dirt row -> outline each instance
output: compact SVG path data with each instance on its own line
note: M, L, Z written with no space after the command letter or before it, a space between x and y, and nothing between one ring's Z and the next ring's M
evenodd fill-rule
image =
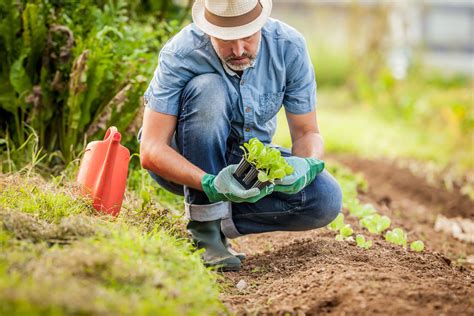
M362 201L374 204L380 213L390 216L394 226L403 227L408 233L409 240L420 239L425 240L426 250L422 253L408 252L399 247L389 245L380 237L374 238L374 247L367 251L347 242L334 241L334 233L326 229L292 233L283 232L246 236L235 240L235 247L249 254L242 271L225 274L222 282L225 290L221 298L229 309L238 314L343 314L438 315L442 314L461 315L474 315L473 270L467 265L461 265L461 259L474 252L473 246L459 241L448 235L435 232L433 228L437 214L472 218L474 210L472 202L458 194L431 187L422 179L388 161L369 161L347 156L340 156L336 159L356 171L363 172L369 184L369 191L359 196ZM355 221L349 217L348 221L356 228L355 233L363 232Z

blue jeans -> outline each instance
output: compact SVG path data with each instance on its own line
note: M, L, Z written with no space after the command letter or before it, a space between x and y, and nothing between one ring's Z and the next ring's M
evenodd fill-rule
M206 213L220 214L222 232L229 238L235 238L242 235L275 231L300 231L323 227L330 223L340 211L342 206L342 193L340 187L334 178L325 170L315 178L313 182L296 194L291 195L278 192L274 192L255 203L242 203L220 202L211 204L204 192L171 182L149 171L155 181L164 188L176 194L184 195L186 210L196 213ZM213 74L205 74L194 77L188 84L182 92L180 111L176 131L173 139L172 146L189 161L208 173L216 174L226 166L230 164L236 164L241 160L242 151L239 147L243 141L232 132L232 106L225 83L219 75ZM291 152L287 149L276 147L281 151L283 156L290 156Z

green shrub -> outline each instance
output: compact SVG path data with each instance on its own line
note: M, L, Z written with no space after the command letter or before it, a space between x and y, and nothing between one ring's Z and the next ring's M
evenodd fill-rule
M161 46L178 28L180 22L174 18L182 20L187 11L173 5L171 1L94 1L90 0L70 1L23 1L5 0L0 3L0 112L2 119L0 126L0 152L2 162L9 160L10 165L3 163L0 169L5 170L12 166L11 161L15 162L14 167L18 168L31 161L31 152L20 150L32 133L37 136L37 146L48 153L56 153L51 164L68 163L81 151L85 138L101 137L108 125L115 125L123 134L123 141L132 148L136 147L134 138L141 121L142 108L140 99L154 70L156 57ZM137 15L144 10L150 14ZM155 10L146 9L151 4Z

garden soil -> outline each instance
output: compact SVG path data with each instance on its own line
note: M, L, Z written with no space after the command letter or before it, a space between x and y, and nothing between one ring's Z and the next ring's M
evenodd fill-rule
M472 201L456 192L448 192L440 188L430 186L422 179L388 161L379 160L369 161L350 156L333 157L355 171L362 172L369 183L369 192L361 192L359 196L362 202L373 204L381 214L388 215L392 220L392 227L402 227L407 231L409 241L420 239L425 242L425 252L415 253L387 243L381 237L370 235L360 229L355 220L349 216L346 221L355 226L355 233L362 233L375 241L371 250L364 250L349 242L338 242L334 239L335 233L325 229L302 232L282 232L245 236L234 241L235 248L248 254L241 271L224 274L222 280L223 290L222 299L230 311L238 314L315 315L333 314L338 315L474 315L474 279L473 266L466 261L469 255L474 255L474 246L433 230L438 213L450 217L458 216L473 219L474 207Z

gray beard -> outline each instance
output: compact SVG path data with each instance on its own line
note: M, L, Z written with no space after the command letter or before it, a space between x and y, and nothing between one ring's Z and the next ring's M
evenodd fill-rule
M253 56L245 53L245 51L243 55L249 58L249 62L245 64L237 65L235 65L231 63L224 58L219 54L217 49L214 44L212 40L211 42L212 46L217 55L221 61L221 63L226 65L229 68L234 71L243 71L249 68L254 66L256 59L257 56L259 52L260 48L261 38L260 40L257 49L256 54Z

